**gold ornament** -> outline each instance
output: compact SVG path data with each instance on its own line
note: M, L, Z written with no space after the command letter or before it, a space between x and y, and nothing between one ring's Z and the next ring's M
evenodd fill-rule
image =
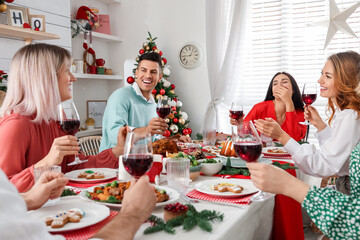
M169 118L166 118L165 121L167 124L171 121L170 120Z
M168 116L168 117L171 121L174 117L174 114L172 113L171 112Z
M172 94L175 94L174 90L172 90L168 91Z
M153 50L157 53L159 53L159 50L157 49Z
M7 9L7 5L5 3L1 3L3 4L0 4L0 13L2 13L6 11Z
M137 57L136 60L136 62L139 62L139 57Z
M161 94L157 94L156 97L157 101L158 100L163 96Z
M185 119L181 118L179 120L180 125L181 124L185 124Z
M150 47L148 46L147 45L145 49L147 50L145 51L148 51L150 50Z

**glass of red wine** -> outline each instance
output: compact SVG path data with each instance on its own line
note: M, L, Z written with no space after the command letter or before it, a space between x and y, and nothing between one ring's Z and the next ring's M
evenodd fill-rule
M58 117L57 124L60 129L66 134L69 135L75 135L79 129L80 125L80 118L78 112L74 103L71 99L67 101L63 102L58 105ZM75 155L75 160L72 162L67 165L69 166L78 164L89 161L87 160L80 160L77 155L76 157Z
M123 164L126 171L136 179L139 179L143 175L149 171L152 166L153 162L153 157L151 133L141 133L129 132L127 135L124 148L124 154L122 157Z
M262 152L262 142L260 137L252 121L247 121L237 126L237 130L233 132L233 141L234 149L237 155L242 159L247 162L256 162L260 156ZM251 201L263 201L274 196L271 194L260 190L259 192L251 197Z
M171 110L171 108L169 104L169 98L166 96L164 96L160 98L157 103L157 107L156 110L159 117L164 119L170 114Z
M232 118L238 121L243 115L243 109L242 104L241 104L237 102L232 102L230 112L231 118Z
M308 105L311 105L316 100L317 96L317 83L311 82L304 84L302 94L302 100L305 104L307 108ZM311 125L311 123L307 120L303 121L305 122L301 122L301 124L306 125Z

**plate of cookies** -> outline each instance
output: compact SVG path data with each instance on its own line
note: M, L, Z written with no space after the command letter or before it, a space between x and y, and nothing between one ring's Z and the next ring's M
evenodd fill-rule
M110 215L110 211L108 207L94 203L78 200L80 199L65 199L67 200L62 200L57 204L53 206L43 207L36 210L28 211L27 213L31 218L45 222L44 224L49 232L66 232L75 230L87 227L95 224L105 219Z
M107 181L109 180L117 177L117 169L105 168L86 168L88 169L83 169L75 170L64 174L70 180L76 182L84 183L99 182Z
M251 180L245 179L213 179L201 182L200 182L195 185L195 189L200 192L206 194L217 197L238 197L248 195L259 191L253 184Z
M292 156L282 147L266 147L268 148L263 148L262 152L264 155L265 156L279 156L283 157L288 156Z

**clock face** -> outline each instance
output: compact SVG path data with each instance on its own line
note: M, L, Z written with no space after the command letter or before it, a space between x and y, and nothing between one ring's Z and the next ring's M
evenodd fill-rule
M186 44L180 49L180 53L179 58L181 65L185 67L186 68L193 68L199 66L201 62L202 58L202 53L200 47L199 47L194 44Z

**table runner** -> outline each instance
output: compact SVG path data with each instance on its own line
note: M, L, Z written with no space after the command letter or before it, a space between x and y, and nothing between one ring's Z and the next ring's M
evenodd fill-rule
M114 211L110 211L110 215L107 218L100 222L88 227L70 232L62 233L61 234L63 236L68 240L83 240L91 238L94 235L102 228L114 218L118 213L119 212ZM54 233L53 235L59 234L60 233Z

